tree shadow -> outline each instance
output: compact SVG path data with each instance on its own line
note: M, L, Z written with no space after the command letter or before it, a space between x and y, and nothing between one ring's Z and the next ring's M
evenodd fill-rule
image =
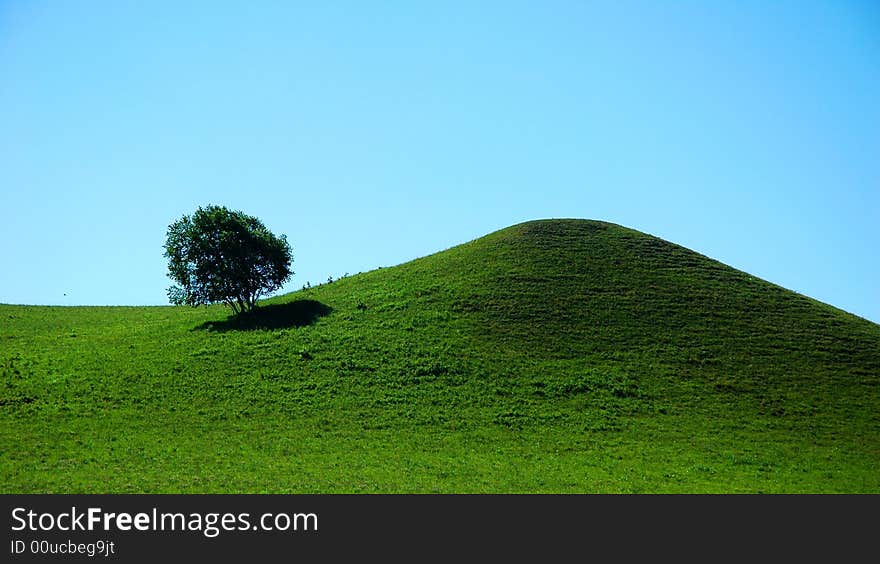
M253 310L239 316L229 316L226 320L205 322L194 328L196 330L201 330L221 332L234 331L263 330L279 329L301 327L313 324L319 318L330 314L333 310L329 306L314 300L298 300L288 303L259 306Z

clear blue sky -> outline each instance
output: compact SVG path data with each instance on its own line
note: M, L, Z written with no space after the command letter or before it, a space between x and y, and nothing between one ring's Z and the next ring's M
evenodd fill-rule
M410 260L531 218L578 217L612 221L676 242L752 274L880 323L880 5L869 1L719 2L406 1L394 2L168 2L0 0L0 237L0 302L38 304L164 304L168 282L162 246L168 223L204 204L222 204L257 216L293 244L295 276L285 289Z

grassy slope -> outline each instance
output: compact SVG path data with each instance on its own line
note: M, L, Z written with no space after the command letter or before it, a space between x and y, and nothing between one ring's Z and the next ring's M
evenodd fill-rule
M429 257L269 300L258 317L242 327L228 322L223 308L78 308L0 306L0 477L7 492L880 492L880 326L744 274L673 244L612 224L575 220L524 223Z

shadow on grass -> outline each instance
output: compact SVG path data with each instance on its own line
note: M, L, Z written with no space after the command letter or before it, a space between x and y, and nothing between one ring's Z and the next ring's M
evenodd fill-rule
M299 300L287 303L259 306L252 311L239 316L231 316L221 321L211 321L203 323L194 329L220 332L275 329L307 326L313 324L318 318L328 315L332 312L332 308L315 300Z

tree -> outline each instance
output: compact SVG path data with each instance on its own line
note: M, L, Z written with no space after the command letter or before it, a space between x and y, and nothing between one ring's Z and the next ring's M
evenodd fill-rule
M191 216L185 215L168 227L164 254L168 259L169 277L179 285L168 287L168 297L172 304L195 306L214 303L224 303L230 306L236 315L252 310L260 296L278 290L293 274L290 268L292 253L285 236L278 237L271 233L259 219L221 206L210 205L199 209Z

